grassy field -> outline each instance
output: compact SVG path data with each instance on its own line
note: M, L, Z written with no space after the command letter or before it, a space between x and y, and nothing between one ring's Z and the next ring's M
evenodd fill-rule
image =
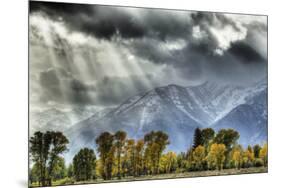
M225 169L220 171L214 170L216 171L207 171L178 173L167 174L153 175L144 176L136 177L127 177L123 178L120 180L116 179L108 180L98 179L94 181L78 182L74 182L69 179L60 180L56 182L53 182L53 186L65 185L82 184L90 184L116 182L132 181L153 180L167 179L180 178L202 177L209 176L233 175L242 174L261 173L265 173L269 170L268 169L264 167L254 168L247 168L238 170L236 169ZM31 187L36 187L39 185L33 184L32 183Z

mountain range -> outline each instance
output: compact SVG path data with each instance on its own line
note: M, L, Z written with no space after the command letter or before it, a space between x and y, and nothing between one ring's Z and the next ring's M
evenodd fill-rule
M67 154L69 159L82 147L95 147L95 140L98 135L104 131L108 131L113 133L118 130L125 130L130 138L138 139L143 137L148 132L154 130L161 130L169 134L170 144L167 148L178 152L185 151L191 146L193 138L193 132L196 127L202 128L211 127L217 130L224 128L232 128L240 132L240 136L239 143L246 147L249 144L262 143L267 140L267 81L264 79L249 87L230 85L225 85L207 82L197 86L184 87L177 85L170 85L153 89L147 92L129 98L125 102L114 108L106 108L96 113L92 116L84 120L79 122L67 129L65 133L71 140L70 147L70 152Z

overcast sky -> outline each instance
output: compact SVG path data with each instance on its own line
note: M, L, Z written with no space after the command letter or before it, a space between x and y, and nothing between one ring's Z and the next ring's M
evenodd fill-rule
M266 76L267 72L267 20L265 16L210 13L154 9L147 9L91 5L30 2L30 100L32 108L40 108L44 106L66 107L86 105L107 106L118 105L127 98L154 88L170 84L177 84L182 86L197 85L206 81L217 82L223 84L239 84L248 85L258 81Z

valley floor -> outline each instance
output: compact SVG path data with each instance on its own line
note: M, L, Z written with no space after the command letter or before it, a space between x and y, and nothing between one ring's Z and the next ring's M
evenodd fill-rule
M152 175L137 177L127 177L123 178L120 180L116 179L108 180L98 179L94 181L81 182L69 183L53 182L53 186L66 185L88 184L105 183L120 182L133 181L154 180L166 179L181 178L201 177L210 176L232 175L244 174L261 173L267 173L269 168L265 167L253 167L251 168L246 168L238 170L239 169L224 169L220 171L214 170L216 171L200 171L192 172L178 173L166 174ZM35 187L37 186L33 184L31 187Z

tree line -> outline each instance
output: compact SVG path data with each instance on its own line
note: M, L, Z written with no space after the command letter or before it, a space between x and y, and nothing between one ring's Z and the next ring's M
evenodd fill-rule
M39 186L51 186L53 182L60 182L57 184L72 184L76 182L94 181L98 179L108 180L142 176L175 173L181 173L193 171L218 170L234 168L238 169L243 168L267 166L267 144L250 146L245 149L236 142L239 138L239 133L232 129L221 129L217 133L211 128L200 129L196 128L194 132L193 144L186 152L176 153L172 151L164 152L167 147L170 143L168 134L161 131L152 131L144 135L142 139L137 140L128 138L127 133L121 130L113 134L109 132L102 132L96 139L97 150L98 157L93 149L89 148L82 148L73 158L72 162L66 167L63 155L67 150L68 139L60 132L55 132L49 131L45 133L37 132L30 138L30 152L33 165L30 171L30 183Z

